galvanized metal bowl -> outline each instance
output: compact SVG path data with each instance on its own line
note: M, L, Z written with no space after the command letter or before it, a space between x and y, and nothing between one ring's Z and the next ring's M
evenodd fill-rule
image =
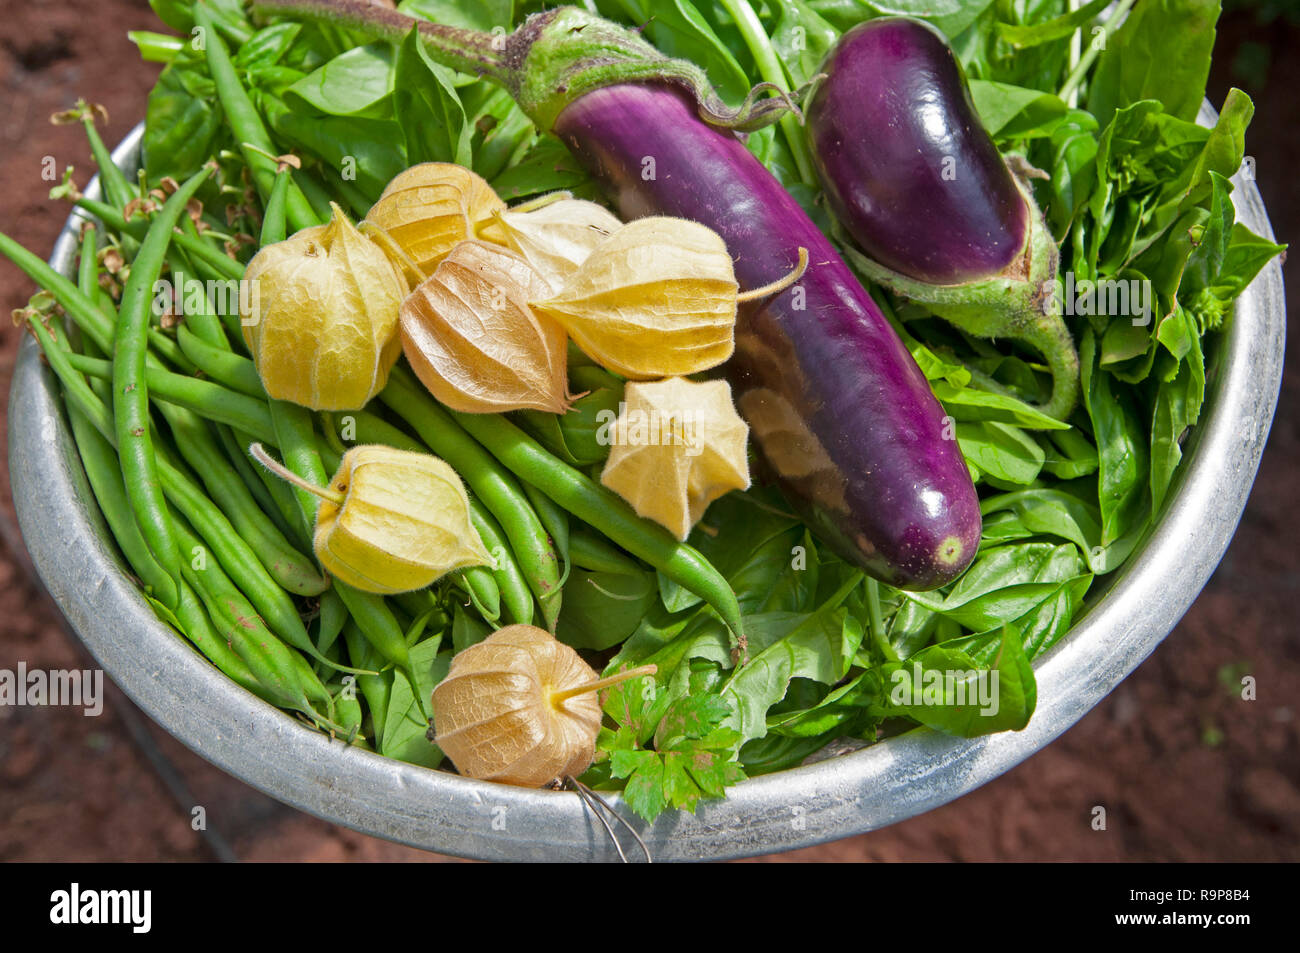
M1007 771L1071 727L1153 651L1188 609L1221 559L1238 524L1255 476L1278 397L1285 339L1285 309L1280 264L1274 261L1241 296L1234 318L1210 359L1210 382L1203 418L1190 437L1166 513L1122 570L1107 578L1067 637L1037 661L1038 708L1026 730L964 741L921 729L862 750L740 783L725 800L701 804L696 814L669 813L641 831L656 860L722 859L797 848L877 829L949 802ZM404 764L330 740L244 691L217 671L157 618L126 574L91 495L61 406L55 381L30 338L21 346L9 406L11 478L18 516L32 558L49 591L107 674L150 716L191 749L251 785L304 811L372 835L444 853L491 860L605 861L618 858L603 829L574 793L522 790ZM1265 236L1273 234L1255 184L1238 178L1234 195L1240 221ZM53 252L52 265L72 275L77 224L71 217ZM115 162L130 172L139 165L140 126L115 150ZM1212 123L1215 114L1206 104L1200 120Z

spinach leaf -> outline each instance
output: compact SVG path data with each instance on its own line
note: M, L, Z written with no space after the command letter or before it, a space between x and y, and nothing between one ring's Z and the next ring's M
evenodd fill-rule
M723 42L697 7L688 0L662 0L652 3L647 0L601 0L596 5L602 14L624 20L638 26L644 25L646 37L665 55L691 61L702 67L721 98L730 105L738 105L749 92L752 84L744 69L733 54L732 49L744 49L743 44L731 46Z
M515 163L489 182L502 199L512 201L534 195L563 190L571 191L580 197L585 194L596 197L588 175L559 140L549 135L541 138Z
M409 165L433 161L452 162L468 167L472 165L471 142L474 130L469 122L453 82L455 73L431 60L413 29L402 42L397 55L394 73L394 100L395 114L403 132Z
M991 421L958 422L956 428L958 443L965 457L981 470L997 479L1016 484L1029 484L1036 478L1045 460L1044 451L1036 441L1019 428Z
M1081 27L1089 23L1109 5L1112 0L1091 0L1082 6L1070 12L1043 22L1031 24L1017 24L998 22L995 28L997 35L1015 49L1023 49L1070 37Z
M1169 115L1189 121L1194 120L1204 98L1215 34L1215 24L1221 11L1221 0L1144 0L1136 6L1102 51L1089 88L1088 108L1104 126L1118 109L1142 100L1157 100Z
M990 135L997 139L1006 140L1027 139L1051 135L1070 111L1067 104L1053 93L992 81L975 79L970 81L971 94L980 118Z
M807 84L818 72L825 57L838 38L840 32L825 21L805 0L784 0L779 4L780 16L771 34L772 45L779 55L794 88Z
M302 107L328 115L378 119L390 119L393 115L393 105L390 99L394 86L393 64L394 54L391 45L385 42L353 48L330 60L291 86L284 97L291 107Z
M1145 501L1149 459L1147 441L1132 392L1125 388L1116 388L1112 375L1096 367L1096 337L1086 333L1081 344L1081 371L1084 402L1092 424L1099 453L1098 493L1102 522L1102 545L1112 542L1129 529Z
M177 181L184 181L198 171L228 135L224 130L224 114L217 100L214 84L207 74L203 54L194 52L187 43L160 75L148 98L143 149L144 164L150 183L169 175Z
M380 752L386 756L432 768L443 761L443 753L427 736L431 724L426 719L426 712L430 711L429 699L435 686L445 677L450 665L451 652L438 653L443 636L436 635L421 642L410 649L411 667L415 682L414 686L406 672L395 672Z
M607 649L622 642L636 630L647 611L656 602L657 592L654 573L648 572L633 574L591 572L574 566L564 587L564 607L559 619L556 635L562 641L577 648L597 650Z
M864 635L863 624L840 607L857 581L852 581L817 611L770 644L756 651L751 634L751 655L749 663L735 671L722 690L722 695L733 703L735 715L728 723L738 731L740 743L766 734L766 711L784 696L791 679L796 677L807 678L825 684L832 684L845 676Z
M904 662L887 664L882 671L883 691L889 702L885 714L909 716L924 725L962 737L974 737L996 731L1024 729L1036 707L1036 680L1023 648L1021 634L1009 627L1003 627L992 669L981 669L976 661L962 651L942 645L931 646Z
M729 494L713 504L688 539L722 574L736 592L743 612L748 613L773 609L771 593L778 590L796 593L809 591L799 581L806 568L806 549L802 555L794 550L804 538L804 528L793 516L784 512L785 502L777 493L751 491ZM699 598L661 574L660 589L664 606L676 612L699 603ZM717 526L728 526L727 533L711 533L710 529ZM803 608L794 604L782 608Z

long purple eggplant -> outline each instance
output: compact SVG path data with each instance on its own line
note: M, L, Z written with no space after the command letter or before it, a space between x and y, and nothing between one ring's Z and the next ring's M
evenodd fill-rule
M790 273L801 246L809 251L809 269L791 289L742 307L737 324L735 354L726 367L741 412L749 422L767 467L822 540L842 556L893 585L914 589L934 588L954 579L974 557L982 530L978 499L948 420L918 367L872 299L803 209L728 128L753 128L775 117L779 99L751 100L738 112L725 113L707 99L697 68L664 58L635 34L572 7L532 16L505 41L428 24L420 27L430 57L503 83L540 127L552 130L602 184L624 218L663 215L693 219L716 230L727 242L741 289L758 288ZM330 7L333 18L377 36L400 37L413 22L374 8L316 0L260 0L264 9L313 16Z
M1055 297L1058 250L1024 179L1006 163L979 119L960 64L941 34L925 22L903 17L886 17L864 22L843 34L822 63L821 79L809 102L807 132L816 168L833 212L863 254L848 251L859 271L898 294L924 303L930 310L976 336L1024 342L1043 356L1053 376L1051 396L1039 408L1049 416L1065 420L1077 402L1079 358Z
M738 318L735 355L726 367L739 407L784 490L818 532L836 551L894 585L928 589L950 580L973 556L981 533L978 503L964 460L922 373L866 291L801 207L736 137L705 125L684 93L662 84L626 84L590 92L561 111L553 130L601 183L626 219L654 214L694 219L712 228L727 242L741 288L761 287L793 268L801 245L809 250L809 269L794 288L744 308ZM653 175L646 174L648 156L654 160Z

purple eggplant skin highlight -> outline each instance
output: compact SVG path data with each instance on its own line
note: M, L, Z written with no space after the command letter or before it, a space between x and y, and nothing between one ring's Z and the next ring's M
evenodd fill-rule
M735 354L725 367L741 413L748 421L768 467L814 531L840 555L891 585L914 590L940 587L960 574L976 555L982 524L976 492L948 420L918 367L868 293L801 207L735 136L702 122L695 103L675 87L651 83L613 85L584 94L559 113L552 130L602 185L625 219L659 214L692 219L718 231L732 254L740 289L761 287L793 269L801 246L809 250L809 269L793 287L766 299L742 305L737 321Z
M937 285L951 285L996 275L1013 262L1026 243L1030 214L1016 182L977 115L960 65L944 38L927 23L903 17L886 17L865 22L844 33L819 70L825 75L813 93L807 111L807 127L815 166L833 213L867 256L906 277Z

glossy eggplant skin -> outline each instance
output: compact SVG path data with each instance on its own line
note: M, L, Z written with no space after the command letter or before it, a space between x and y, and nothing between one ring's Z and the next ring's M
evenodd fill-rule
M917 365L865 289L802 208L735 136L700 121L694 103L672 87L659 84L620 84L587 93L562 110L552 130L605 188L625 220L653 214L693 219L718 231L731 252L740 289L758 288L788 273L796 264L800 246L809 250L808 272L792 287L769 298L740 306L734 357L725 365L737 405L782 489L823 541L847 559L890 584L911 589L933 589L957 577L975 555L982 525L976 493L949 423Z
M881 264L905 276L930 284L949 285L996 276L1019 255L1028 233L1029 212L1014 179L978 117L959 63L943 37L928 24L902 16L871 20L845 32L820 67L825 75L814 92L807 110L807 129L815 164L832 211L863 252Z

